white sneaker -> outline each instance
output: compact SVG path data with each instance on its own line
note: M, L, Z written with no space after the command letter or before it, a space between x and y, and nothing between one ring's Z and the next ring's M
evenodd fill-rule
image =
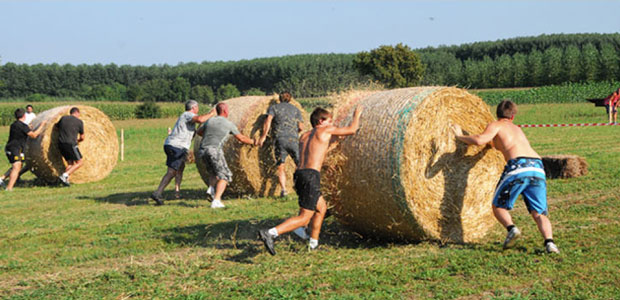
M507 249L513 247L517 239L520 237L521 233L519 229L515 226L508 232L505 240L503 246L504 249Z
M293 233L294 233L302 239L304 240L308 240L310 237L306 231L307 229L308 228L303 226L294 230Z
M212 203L211 204L211 208L223 208L226 206L220 201L222 200L217 199L215 201L214 199Z
M6 185L3 179L0 179L0 187L2 188L6 188Z
M553 242L550 242L546 244L545 248L547 253L560 253L560 252L558 248Z
M211 186L210 185L206 192L207 196L207 200L209 201L213 201L215 194L215 189Z

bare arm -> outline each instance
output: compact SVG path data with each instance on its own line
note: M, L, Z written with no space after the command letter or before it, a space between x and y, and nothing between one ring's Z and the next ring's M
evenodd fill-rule
M304 130L304 126L303 122L298 122L298 132L302 132Z
M30 131L26 134L31 138L37 138L38 136L42 131L47 121L42 121L37 130L33 131Z
M452 125L451 128L457 139L467 144L472 145L483 145L492 142L493 138L496 136L500 129L498 125L494 123L490 123L486 128L483 133L476 135L463 135L461 128L457 125Z
M198 135L202 137L204 133L204 130L205 126L200 126L196 133Z
M356 132L359 128L359 123L361 114L363 110L363 107L359 106L358 105L355 110L352 122L346 127L331 127L333 128L330 133L333 135L338 136L343 136L352 135L356 133Z
M237 134L233 136L242 143L252 145L254 145L255 141L254 140L247 137L242 134Z
M77 141L79 142L77 143L79 143L83 141L84 141L85 137L85 134L80 134Z
M198 115L193 117L192 120L193 122L201 124L205 122L210 118L216 115L217 114L215 108L208 113L203 115L198 116Z
M261 136L257 143L258 146L262 146L270 129L271 124L273 119L273 116L271 115L267 115L267 117L264 122L263 127L263 131Z

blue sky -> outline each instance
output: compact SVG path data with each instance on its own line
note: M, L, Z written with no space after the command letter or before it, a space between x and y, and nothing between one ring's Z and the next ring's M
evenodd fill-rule
M555 33L620 33L620 1L351 1L10 1L0 0L0 63L48 63L141 65L164 64L175 65L180 62L225 61L308 53L353 53L370 50L382 45L406 44L413 48L458 44Z

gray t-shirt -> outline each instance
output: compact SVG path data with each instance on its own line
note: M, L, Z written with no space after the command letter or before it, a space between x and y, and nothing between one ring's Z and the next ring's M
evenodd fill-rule
M192 121L192 118L197 115L189 111L185 111L178 119L175 124L171 132L168 136L164 144L179 148L183 148L189 150L193 136L196 130L195 126L195 122Z
M199 150L201 153L207 147L216 147L221 148L226 141L230 136L230 134L235 135L240 133L236 125L229 120L225 117L220 116L216 116L211 118L201 126L204 126L203 135Z
M291 104L286 102L282 102L270 106L268 109L267 114L273 116L272 126L273 130L273 135L276 139L287 138L298 138L298 123L303 121L302 115L298 108Z

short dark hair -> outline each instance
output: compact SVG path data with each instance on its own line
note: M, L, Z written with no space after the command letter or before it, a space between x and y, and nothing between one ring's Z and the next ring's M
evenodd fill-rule
M284 91L280 93L279 98L280 102L290 102L292 97L292 96L289 91Z
M318 107L314 109L314 110L311 114L310 119L312 127L317 127L315 126L319 125L320 121L325 120L331 117L331 113L330 113L326 110L320 107Z
M80 111L78 107L72 107L70 110L70 114L74 114L73 113L77 112L79 113Z
M29 104L27 106L26 104L26 109L31 108L33 108L33 106Z
M516 115L517 111L517 107L515 103L509 100L503 100L502 102L498 104L497 108L496 113L498 119L504 118L509 119L513 118Z
M25 110L21 108L17 108L19 109L16 109L14 113L16 120L17 120L21 119L24 115L25 114Z

